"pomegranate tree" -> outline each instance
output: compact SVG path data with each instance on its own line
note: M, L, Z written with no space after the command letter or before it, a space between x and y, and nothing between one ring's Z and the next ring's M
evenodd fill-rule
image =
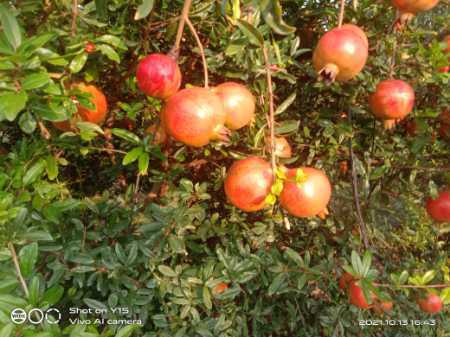
M368 45L367 38L361 29L353 25L347 25L340 28L333 29L325 34L320 40L313 54L313 63L314 67L318 73L320 78L328 82L333 82L334 80L345 81L352 79L359 74L364 67L366 63L368 55Z
M206 88L192 87L193 88L183 89L168 99L161 113L162 122L168 134L177 140L193 147L201 147L207 144L213 139L227 140L228 130L224 127L225 117L222 103L219 97L211 90Z
M223 104L226 116L225 125L232 130L236 130L248 125L253 121L255 113L255 99L251 92L243 85L233 82L226 82L213 89L215 93L219 96Z
M407 115L411 113L414 107L415 95L413 88L407 83L401 80L390 79L381 82L377 85L376 90L369 98L370 107L376 117L384 121L384 125L386 129L390 129L394 127L396 123L404 119Z
M449 189L444 191L441 191L436 199L429 198L427 201L426 208L428 213L435 221L442 222L450 222L450 193Z
M177 62L171 57L163 54L154 53L147 56L139 62L136 73L137 81L139 87L146 95L162 99L166 99L175 94L180 88L182 76Z
M432 293L428 293L425 298L422 298L418 300L418 304L421 310L427 313L433 314L437 313L441 311L443 306L443 302L441 298L437 295Z
M252 156L235 162L231 167L228 172L224 183L225 193L229 201L236 207L247 212L254 212L263 209L266 205L266 197L270 194L272 186L274 182L272 169L270 163L261 158Z
M58 129L64 131L69 131L74 129L76 122L80 121L84 121L89 122L100 125L105 121L107 114L108 110L108 106L106 98L102 91L94 85L90 85L83 83L76 83L71 85L71 89L76 89L91 96L89 99L95 107L94 109L90 109L85 107L78 103L77 105L78 109L76 114L72 118L70 121L54 122L53 125Z
M327 206L331 197L332 188L328 178L323 171L313 168L307 167L303 167L299 169L291 169L287 171L286 176L287 178L284 183L283 189L280 195L280 205L292 215L299 217L310 217L320 215L327 212ZM299 172L301 172L301 182L299 182Z

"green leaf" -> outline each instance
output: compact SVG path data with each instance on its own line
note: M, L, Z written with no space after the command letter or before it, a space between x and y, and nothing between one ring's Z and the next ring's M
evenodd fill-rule
M137 160L143 151L143 148L141 147L138 147L134 148L126 154L124 158L123 159L122 164L126 166L127 165Z
M268 295L271 296L277 293L285 286L285 282L287 278L287 275L284 273L280 273L282 274L278 274L274 279L268 289Z
M139 157L138 165L139 173L139 174L143 175L147 175L148 168L149 164L149 155L147 152L143 152Z
M163 265L159 265L161 266L158 266L158 270L164 275L170 277L177 277L177 273L171 268L167 266Z
M27 76L23 79L22 84L22 88L25 90L31 90L39 88L49 83L50 79L49 74L46 72L40 72L38 73L34 73Z
M120 63L120 57L116 51L110 46L105 44L101 44L97 45L97 49L104 55L107 56L110 60L115 62Z
M362 275L363 277L367 276L368 273L370 269L372 260L372 254L368 251L367 250L364 254L362 263L363 267L363 271Z
M13 332L15 327L14 324L10 323L6 325L0 330L0 337L9 337L11 336Z
M356 273L361 276L363 275L363 269L362 262L360 256L355 252L357 251L352 251L351 258L352 266Z
M282 17L283 11L279 1L277 0L260 0L260 6L261 12L265 21L272 29L276 33L282 35L287 35L295 32L296 28L285 23Z
M138 136L133 133L123 129L114 128L111 130L112 134L129 142L139 145L141 144L141 140Z
M22 113L20 117L18 122L21 129L24 133L31 134L34 132L37 126L37 122L33 115L34 114L32 114L28 112L24 112L26 113Z
M6 119L9 121L14 121L16 118L19 112L25 108L28 98L27 94L23 91L19 92L20 93L10 92L6 93L0 96L0 121Z
M436 276L436 272L433 270L429 270L424 274L422 278L423 282L423 284L427 284L432 281L435 277Z
M0 6L0 20L2 27L2 29L5 35L7 40L14 49L15 50L20 46L22 42L22 38L20 28L18 22L16 18L8 7L3 3Z
M84 66L88 58L88 54L86 52L82 52L74 57L71 62L69 66L71 73L78 73Z
M289 108L295 100L297 95L296 91L289 96L289 97L284 100L282 104L279 105L275 112L275 115L277 115L281 114Z
M23 234L21 236L24 240L35 241L53 241L53 238L50 233L47 232L42 230L30 230L30 231Z
M39 176L44 172L46 166L46 162L43 158L37 162L30 168L27 170L23 178L23 184L26 186L36 181Z
M103 303L97 300L89 298L84 298L83 301L87 306L93 309L104 310L108 310L108 307Z
M20 267L22 273L25 278L28 278L32 273L37 261L38 255L38 244L35 242L23 247L22 248L19 253L19 257Z
M129 325L120 329L117 333L115 337L127 337L131 336L132 332L139 328L139 326L137 325Z
M55 180L58 175L58 163L56 159L53 155L50 155L46 157L46 170L49 180Z
M144 18L148 16L152 10L154 5L154 0L143 0L141 4L138 7L134 17L134 20L139 20Z
M60 286L61 285L57 285L55 286L50 288L46 290L43 296L43 301L51 305L54 305L58 303L61 299L64 293L64 287Z
M264 45L264 39L262 34L252 25L246 21L242 20L237 20L237 24L240 29L249 40L249 42L255 45L256 46L260 47Z
M212 309L212 305L211 294L208 287L206 286L204 286L203 289L203 302L206 308L210 310Z
M33 277L33 278L29 287L29 301L31 305L36 306L37 306L40 298L40 281L38 277L37 276Z
M304 266L304 262L302 258L297 252L292 249L288 247L285 251L284 253L287 257L298 265L300 266Z
M97 38L96 41L106 43L111 45L117 48L124 49L126 50L127 48L122 39L116 36L108 34L106 34Z

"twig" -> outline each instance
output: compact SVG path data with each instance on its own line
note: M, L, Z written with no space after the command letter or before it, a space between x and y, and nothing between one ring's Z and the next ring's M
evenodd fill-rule
M29 297L29 291L26 283L22 275L20 268L20 266L16 251L12 242L8 242L8 247L11 253L12 258L15 268L17 276L21 284L23 291L24 291L27 298Z
M185 0L184 3L181 15L179 21L176 38L174 45L171 51L171 53L177 60L179 53L179 51L180 47L186 19L189 15L189 11L192 3L192 0Z
M366 225L363 218L361 209L358 189L358 185L356 168L355 164L353 146L353 131L352 135L349 140L349 146L350 158L352 174L352 186L355 205L360 226L360 230L362 239L366 250L369 248L369 244L367 236L367 230ZM353 130L352 119L352 113L350 108L348 114L348 119L350 124Z
M340 8L338 22L338 27L341 28L342 24L343 24L345 8L345 0L341 0L340 3Z
M77 29L77 18L79 13L78 8L78 0L73 0L72 3L72 14L71 31L71 35L72 37L75 36Z
M262 47L265 64L267 80L268 89L269 97L269 112L268 123L270 135L270 141L271 163L273 172L274 180L276 177L276 172L277 162L275 148L275 135L274 126L275 122L274 117L274 100L272 79L268 51L264 44Z
M45 126L42 121L38 121L38 125L40 130L41 135L44 139L49 140L51 137L51 135L49 131Z
M393 46L392 54L390 62L389 73L389 78L392 79L394 74L396 60L397 44L397 36L395 33L395 38Z
M195 39L197 44L200 51L201 56L203 65L204 75L204 84L205 88L209 88L208 72L208 68L204 50L203 45L197 33L195 28L189 18L190 17L186 17L185 19L186 23L188 26Z
M387 284L373 283L373 285L377 287L396 288L414 288L420 289L433 288L450 288L450 284L444 284L424 285L393 285Z

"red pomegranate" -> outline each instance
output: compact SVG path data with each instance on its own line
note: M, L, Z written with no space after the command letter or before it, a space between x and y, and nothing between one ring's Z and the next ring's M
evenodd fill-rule
M214 287L212 291L214 295L219 295L226 291L229 287L227 283L222 282L220 283Z
M428 213L435 221L442 222L450 222L450 190L444 190L446 191L441 191L436 199L429 198L426 204L426 208Z
M417 13L430 10L438 4L439 0L391 0L393 5L400 11L400 21L403 23L407 22L413 18Z
M168 99L161 113L162 122L168 134L177 140L193 147L200 147L205 145L215 139L226 140L228 131L223 125L225 118L222 102L216 94L207 88L191 87L193 88L183 89Z
M418 304L421 310L427 313L433 314L437 313L441 311L443 306L443 302L441 298L437 295L430 293L424 298L422 298L418 300Z
M96 50L96 46L93 42L89 41L88 41L85 46L85 52L88 53L92 53Z
M323 171L314 168L306 167L300 168L305 176L304 182L296 182L297 169L290 169L287 173L287 179L285 180L283 190L280 196L280 205L292 215L299 217L309 217L316 216L323 213L327 213L326 209L331 197L332 188L328 178Z
M321 79L331 82L335 80L342 81L347 81L358 75L364 67L368 56L368 46L367 41L353 28L345 27L347 28L335 28L325 34L319 41L313 55L313 64Z
M365 44L368 49L369 47L369 42L367 36L363 30L359 27L355 25L351 24L345 24L341 26L341 29L350 30L354 32L359 35L361 39L363 39Z
M347 289L350 284L350 283L354 281L354 278L350 273L346 272L340 277L339 282L339 288L342 290L347 290Z
M368 309L370 306L367 301L364 294L363 289L359 286L358 286L356 282L351 282L348 291L349 302L353 305L359 308L364 309Z
M76 83L71 85L71 89L77 89L83 93L87 93L91 95L90 100L94 105L96 109L89 109L84 107L79 103L77 112L70 121L54 122L53 125L58 129L64 131L69 131L74 129L76 122L80 120L100 125L105 121L107 115L108 109L107 101L105 96L100 89L93 85L88 85L84 83Z
M177 63L172 57L162 54L153 53L142 59L138 65L136 73L138 86L146 95L162 99L166 99L175 94L179 90L181 83L181 73Z
M229 201L236 207L247 212L254 212L263 209L266 205L265 199L269 194L274 181L272 170L270 163L261 158L252 156L235 162L228 171L224 184L225 189L225 193Z
M377 85L376 90L369 98L370 107L376 117L383 120L386 129L390 129L397 123L403 119L412 112L414 106L415 96L413 88L407 83L403 81L390 79L392 80L386 80L381 82Z
M243 85L233 82L226 82L213 89L213 90L220 98L224 106L224 110L226 115L225 125L232 130L236 130L248 125L253 121L255 113L255 99L251 92Z

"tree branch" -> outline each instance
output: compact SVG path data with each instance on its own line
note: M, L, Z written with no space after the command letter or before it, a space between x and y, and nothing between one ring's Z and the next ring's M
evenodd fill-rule
M29 291L26 283L22 275L19 262L15 248L12 242L8 242L8 247L11 253L12 259L15 267L16 273L16 274L21 284L23 291L24 291L27 298L29 297Z
M340 3L340 8L338 20L338 26L340 29L343 23L345 10L345 0L341 0Z
M194 37L199 48L202 60L204 73L204 84L205 88L209 88L208 72L208 68L204 50L203 45L197 33L195 28L189 18L190 17L186 17L185 20L190 30Z
M179 51L180 47L185 24L186 20L189 16L189 14L190 8L192 4L192 0L185 0L184 3L181 15L179 21L176 38L174 45L170 53L177 59L179 55Z
M72 3L72 14L71 31L71 35L72 37L76 35L77 25L77 18L79 13L78 8L78 0L73 0Z

